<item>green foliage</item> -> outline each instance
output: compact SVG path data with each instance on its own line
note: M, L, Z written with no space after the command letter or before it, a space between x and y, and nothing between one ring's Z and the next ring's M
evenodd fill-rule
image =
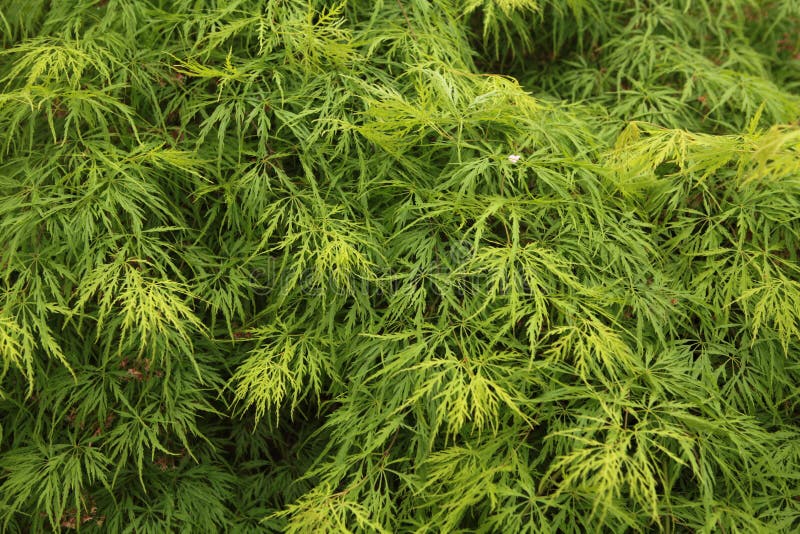
M800 121L800 2L756 0L307 0L0 0L0 528L5 532L85 531L136 532L796 532L800 527Z

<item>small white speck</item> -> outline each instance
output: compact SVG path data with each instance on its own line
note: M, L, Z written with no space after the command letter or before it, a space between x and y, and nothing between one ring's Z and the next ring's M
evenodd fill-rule
M521 156L519 155L513 154L508 156L508 161L512 163L513 164L515 164L520 160Z

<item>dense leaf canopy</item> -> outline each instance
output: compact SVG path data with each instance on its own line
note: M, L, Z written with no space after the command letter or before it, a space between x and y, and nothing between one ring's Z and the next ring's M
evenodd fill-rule
M487 533L682 532L798 532L800 523L800 0L0 0L0 495L0 530L7 532L483 532Z

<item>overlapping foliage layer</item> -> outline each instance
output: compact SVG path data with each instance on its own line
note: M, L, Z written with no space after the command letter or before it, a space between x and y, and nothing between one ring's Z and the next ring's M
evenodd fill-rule
M0 362L0 526L5 533L62 530L133 532L796 532L800 527L800 126L800 3L796 0L208 0L0 0Z

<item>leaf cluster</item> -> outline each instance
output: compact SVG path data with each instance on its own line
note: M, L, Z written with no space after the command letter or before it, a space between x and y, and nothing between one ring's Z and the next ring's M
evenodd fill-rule
M800 529L800 267L800 40L798 0L343 0L338 2L263 0L0 0L0 480L0 530L115 532L792 532Z

